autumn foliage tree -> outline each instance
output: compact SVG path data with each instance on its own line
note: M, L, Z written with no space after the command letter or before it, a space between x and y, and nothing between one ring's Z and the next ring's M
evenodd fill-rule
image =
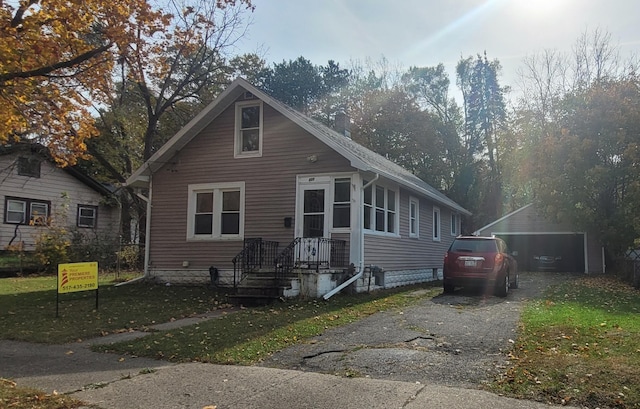
M149 54L170 44L169 39L174 36L197 42L199 34L196 29L177 31L171 29L192 12L188 7L173 13L153 9L147 0L21 0L17 2L0 2L0 144L19 139L35 139L49 147L52 154L63 164L72 163L85 152L87 139L98 134L91 110L91 104L107 103L111 89L115 64L128 61L131 68L145 61ZM150 66L146 73L133 70L127 73L139 78L143 75L161 77L172 63ZM236 0L219 0L212 3L213 7L222 8L235 4ZM186 58L197 49L185 48L176 51ZM251 7L250 0L237 1ZM199 25L212 24L201 19Z
M132 35L141 30L156 31L163 30L170 22L169 16L153 10L145 0L52 0L46 1L22 0L18 2L0 2L0 142L4 143L21 138L36 139L48 146L53 154L61 163L74 162L76 157L83 154L86 140L97 133L90 110L91 103L105 98L102 90L106 89L118 52L131 42Z

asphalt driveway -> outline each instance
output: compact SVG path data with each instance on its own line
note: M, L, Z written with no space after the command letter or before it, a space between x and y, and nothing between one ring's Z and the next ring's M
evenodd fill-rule
M540 294L547 286L577 277L570 273L520 273L520 289L511 290L506 299L471 291L460 289L451 294L440 294L434 297L428 297L418 304L404 310L380 313L339 328L329 330L307 343L282 350L260 364L263 366L324 373L350 377L359 377L468 388L476 388L482 383L490 380L506 366L508 352L517 336L517 325L523 301ZM412 296L423 297L427 291L416 291Z

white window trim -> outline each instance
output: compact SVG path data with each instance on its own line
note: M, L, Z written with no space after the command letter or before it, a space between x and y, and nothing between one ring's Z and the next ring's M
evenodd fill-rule
M227 183L193 184L188 186L187 236L187 241L210 241L233 240L240 240L244 238L245 200L245 182L229 182ZM222 192L227 191L236 191L240 190L240 205L239 228L239 233L231 235L222 235L220 232L221 227L220 223L222 208ZM194 224L196 207L196 193L213 192L214 196L213 217L213 225L212 234L200 234L196 235L194 232L195 228Z
M9 224L14 224L40 226L48 225L51 214L51 202L37 199L24 198L18 197L5 197L5 201L6 207L4 217L4 223ZM18 223L18 222L8 220L9 207L12 202L22 204L23 208L22 213L22 221ZM34 205L41 205L46 207L45 216L39 215L38 219L36 220L33 209ZM42 220L37 223L37 220ZM14 210L13 213L17 213Z
M433 215L432 219L433 223L432 230L433 228L433 241L441 241L441 227L442 223L441 214L439 207L438 207L433 206ZM437 226L436 223L436 218L437 220Z
M419 238L420 226L419 220L420 208L420 203L418 198L414 197L410 197L409 200L409 237L415 238ZM411 222L415 217L415 231L411 231L412 224ZM412 205L415 205L416 212L414 216L412 213Z
M391 188L387 185L383 183L374 183L370 186L372 190L372 202L371 207L367 208L363 201L362 206L363 212L369 210L372 212L370 221L373 225L374 229L368 229L363 227L364 233L371 235L398 237L400 237L399 230L399 219L400 193L398 188ZM376 202L376 187L380 187L384 189L384 231L379 231L375 229L375 224L376 210L378 206ZM387 232L387 216L389 212L388 201L388 193L389 189L395 193L394 222L395 232Z
M451 216L451 235L455 237L459 234L460 228L460 215L456 213L452 213Z
M263 104L261 100L252 100L250 101L237 102L235 106L235 120L234 143L234 158L262 157L263 137ZM242 108L249 106L260 106L259 127L259 148L257 151L245 152L242 151L241 129L241 119L242 121L241 112Z
M352 211L351 209L354 207L353 194L353 182L351 174L343 176L332 176L331 181L331 188L329 193L330 197L331 209L330 214L327 216L330 217L329 222L329 231L332 233L349 233L351 230L353 224ZM348 203L350 207L350 227L333 227L333 215L336 203L341 203L345 204ZM335 184L337 179L349 179L349 191L350 197L348 202L335 202Z
M97 226L98 211L98 207L94 205L78 205L77 208L76 223L77 227L84 228L96 228ZM92 223L91 225L81 224L81 212L86 209L93 211L93 216L91 217Z

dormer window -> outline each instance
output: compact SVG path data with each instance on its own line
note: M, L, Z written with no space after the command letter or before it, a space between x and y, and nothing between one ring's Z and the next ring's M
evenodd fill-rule
M37 178L40 178L41 160L35 157L19 157L18 160L17 167L18 175Z
M262 101L247 101L236 103L235 157L258 157L262 155L262 125L263 121L262 108Z

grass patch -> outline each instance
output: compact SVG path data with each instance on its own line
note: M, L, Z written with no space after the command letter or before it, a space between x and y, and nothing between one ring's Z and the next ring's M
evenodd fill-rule
M21 409L71 409L83 407L83 402L74 399L66 395L52 394L47 394L41 391L29 388L25 388L16 386L15 382L6 379L0 378L0 407L4 408Z
M318 300L292 300L265 307L244 310L213 320L175 330L159 332L137 340L108 345L94 346L96 350L129 354L170 360L175 362L196 361L223 364L249 365L257 362L271 354L286 347L303 342L322 333L328 329L349 323L378 312L405 307L419 302L425 298L434 296L441 291L440 287L420 292L420 296L415 296L416 287L354 295L337 295L328 301Z
M0 254L0 268L7 269L11 268L16 269L33 267L31 268L41 268L42 266L40 262L37 258L33 253L28 253L12 252L2 251Z
M116 287L113 283L117 276L101 274L99 278L99 307L95 310L95 292L91 291L66 294L60 294L59 317L55 318L57 289L55 276L20 277L0 279L0 339L4 339L57 344L133 330L146 330L148 326L227 307L226 293L203 286L197 287L164 286L138 283Z
M491 390L511 396L560 404L583 405L587 407L630 408L640 408L640 293L628 285L609 277L592 277L560 285L549 290L542 299L529 302L523 311L519 338L512 353L512 365L504 375L490 386Z

